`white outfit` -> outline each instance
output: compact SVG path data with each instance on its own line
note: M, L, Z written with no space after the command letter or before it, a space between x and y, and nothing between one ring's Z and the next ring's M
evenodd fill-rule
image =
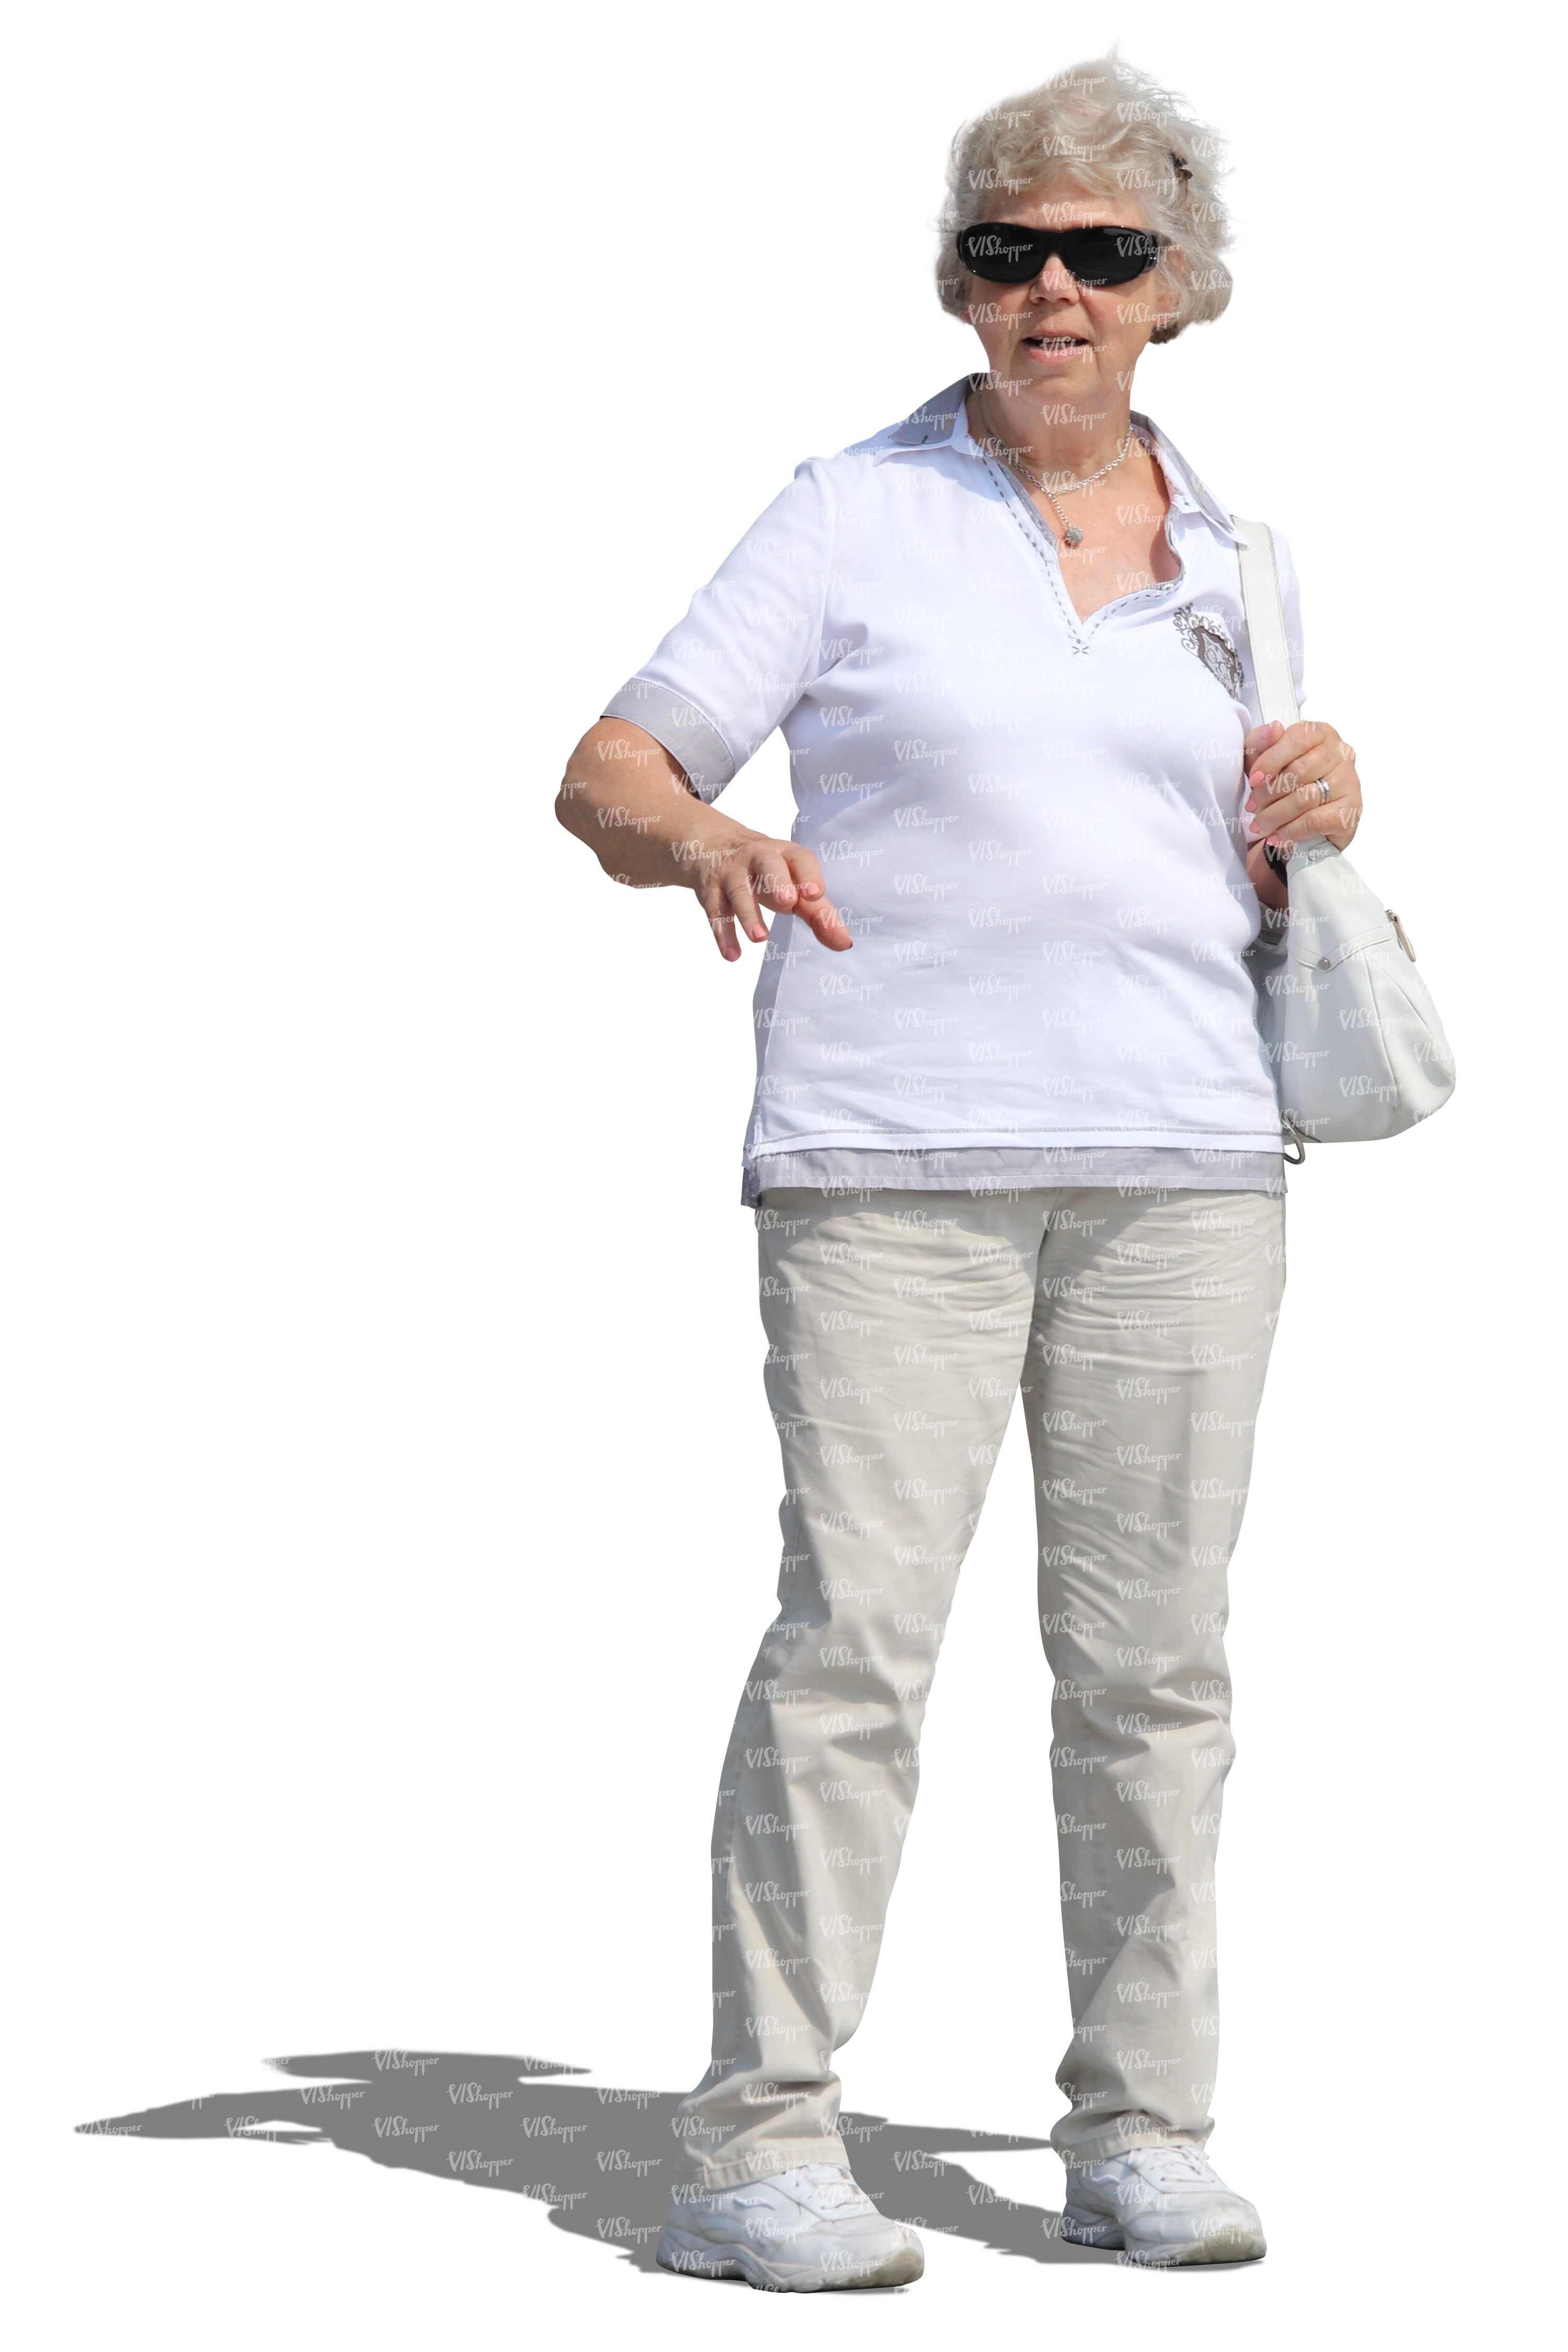
M1183 569L1079 618L1064 590L1054 538L1012 474L980 449L966 427L963 378L904 421L826 458L806 459L645 665L605 706L664 742L710 802L778 725L789 747L798 814L792 836L813 849L856 944L835 954L793 916L773 916L756 990L757 1085L743 1153L742 1200L754 1203L767 1186L847 1181L896 1186L1151 1184L1283 1191L1281 1120L1244 956L1261 915L1247 870L1242 739L1258 719L1231 520L1149 419L1134 415L1172 491L1166 537ZM1298 692L1301 689L1299 596L1288 547L1276 538ZM1114 475L1083 504L1116 497Z

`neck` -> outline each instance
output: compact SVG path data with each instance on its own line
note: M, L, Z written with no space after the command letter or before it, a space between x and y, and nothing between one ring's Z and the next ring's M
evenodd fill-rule
M1052 385L986 374L966 401L966 416L975 438L998 444L1005 455L1015 455L1053 484L1084 478L1114 460L1127 437L1131 414L1130 389L1107 401L1097 394L1089 405L1072 404Z

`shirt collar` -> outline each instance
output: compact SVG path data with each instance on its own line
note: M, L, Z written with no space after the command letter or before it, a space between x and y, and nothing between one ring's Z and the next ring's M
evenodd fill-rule
M969 455L982 455L967 426L963 403L974 379L968 373L920 404L900 423L877 437L881 446L874 453L879 459L914 448L949 445ZM1242 541L1230 515L1153 421L1142 412L1131 411L1131 421L1148 434L1167 480L1174 511L1199 514L1223 537L1237 544Z

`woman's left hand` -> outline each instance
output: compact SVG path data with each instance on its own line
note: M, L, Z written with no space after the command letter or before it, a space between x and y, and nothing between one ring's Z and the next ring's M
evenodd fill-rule
M1250 730L1243 743L1248 788L1246 803L1249 842L1256 845L1267 840L1280 847L1325 834L1340 850L1347 849L1362 817L1362 789L1355 769L1353 750L1325 722L1302 720L1287 728L1274 720ZM1326 801L1319 788L1320 779L1328 782L1329 795Z

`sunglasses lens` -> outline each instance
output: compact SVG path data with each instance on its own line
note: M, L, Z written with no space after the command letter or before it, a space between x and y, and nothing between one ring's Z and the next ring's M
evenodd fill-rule
M1061 250L1064 265L1079 283L1091 286L1117 285L1130 282L1154 266L1159 257L1159 237L1153 233L1111 227L1081 231L1063 238Z
M1028 282L1045 264L1048 241L1042 232L1012 224L999 223L976 226L963 232L957 240L960 257L973 274L991 282L1014 284Z
M965 230L957 240L960 257L973 275L993 282L1021 285L1038 274L1052 251L1058 254L1066 270L1080 284L1092 287L1129 283L1156 265L1161 244L1156 233L1113 226L1049 232L1007 223L988 223Z

